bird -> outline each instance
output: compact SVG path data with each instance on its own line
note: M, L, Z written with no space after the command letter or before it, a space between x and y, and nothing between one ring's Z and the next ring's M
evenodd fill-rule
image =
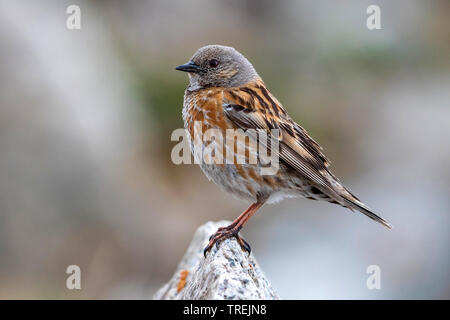
M274 153L279 159L278 171L268 176L261 171L264 166L260 160L252 163L238 162L236 154L231 155L232 162L226 163L207 162L203 159L198 162L206 177L226 191L238 198L250 201L251 205L228 226L219 228L210 238L204 252L205 257L212 247L228 238L235 237L242 249L250 253L251 246L240 236L239 232L249 219L266 203L274 203L289 197L303 197L314 200L326 201L361 213L390 229L391 225L383 218L375 213L344 186L330 170L330 162L324 154L321 146L308 135L307 131L292 119L281 104L270 91L247 58L232 47L220 45L208 45L198 49L187 63L177 66L176 70L186 72L189 78L189 84L184 94L182 115L191 151L194 157L202 152L207 146L204 139L196 143L197 134L195 126L203 132L212 128L225 135L227 130L234 130L241 134L247 130L256 130L267 133L272 141L278 142L278 149ZM260 150L246 143L245 148L245 159L249 159L250 155L259 156ZM225 152L237 153L236 145L229 147L214 149L223 156ZM274 130L278 130L278 137L273 134ZM257 139L254 134L249 139Z

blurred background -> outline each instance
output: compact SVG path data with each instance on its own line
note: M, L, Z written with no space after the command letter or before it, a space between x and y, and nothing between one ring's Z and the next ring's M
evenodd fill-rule
M450 3L446 1L260 1L256 0L194 1L26 1L0 0L0 298L108 299L123 298L147 299L172 276L197 227L209 220L233 219L250 204L232 198L207 180L196 165L174 165L170 159L172 130L183 127L181 114L183 93L188 81L186 74L174 71L175 66L187 61L199 47L209 44L231 45L248 57L271 90L290 113L322 146L333 163L331 168L362 200L393 224L391 232L360 214L330 204L292 198L276 205L263 207L242 232L262 267L282 299L416 299L450 299L449 215L450 169ZM66 270L71 263L81 266L82 290L66 290ZM381 267L381 290L366 289L366 269L370 264ZM66 29L67 7L73 3L81 7L81 30ZM367 30L367 7L372 4L380 5L382 30Z

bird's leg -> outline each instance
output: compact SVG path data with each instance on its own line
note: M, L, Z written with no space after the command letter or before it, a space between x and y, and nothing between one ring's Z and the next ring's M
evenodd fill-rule
M228 226L219 228L209 239L210 240L207 246L204 250L205 258L207 252L215 245L213 244L219 243L224 240L231 237L235 237L243 250L250 253L251 249L248 243L240 236L239 237L239 232L243 226L259 208L263 205L264 201L258 201L254 203L238 217Z

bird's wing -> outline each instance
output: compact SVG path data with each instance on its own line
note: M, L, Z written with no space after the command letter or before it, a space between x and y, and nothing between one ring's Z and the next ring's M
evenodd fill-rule
M321 147L308 135L306 131L289 117L279 102L269 92L261 80L254 83L241 87L228 89L224 94L223 101L223 110L226 117L235 128L250 129L262 129L267 130L269 135L271 129L279 129L279 150L277 155L288 165L294 169L303 177L307 179L329 196L336 200L342 205L352 210L355 209L363 213L372 219L390 228L389 223L381 217L375 214L345 187L328 169L330 163L322 152Z
M262 82L256 82L253 84L242 87L229 89L225 92L223 104L224 113L229 121L236 127L244 129L263 129L269 131L273 129L279 129L280 136L279 137L280 146L279 151L279 157L290 166L303 176L322 187L332 188L330 182L324 174L329 172L327 169L329 162L321 151L321 147L308 135L306 131L292 120L287 114L279 102L271 95Z

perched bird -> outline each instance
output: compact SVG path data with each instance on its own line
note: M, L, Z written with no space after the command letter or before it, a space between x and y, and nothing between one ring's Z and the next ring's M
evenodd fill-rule
M231 163L210 163L200 162L201 169L208 178L227 191L238 197L252 202L251 206L226 227L220 228L212 235L204 252L205 256L213 245L229 237L235 237L243 249L250 252L250 246L240 237L239 232L243 226L264 203L276 202L286 197L302 196L309 199L327 201L361 213L391 229L388 222L373 212L345 187L329 169L329 162L322 152L322 148L308 135L306 131L289 116L281 104L268 89L249 61L241 54L233 48L219 45L209 45L199 49L186 64L180 65L175 69L189 73L189 85L184 94L183 117L192 153L196 155L196 148L206 148L204 141L199 145L195 143L195 123L200 123L202 132L208 129L217 129L225 135L227 129L261 129L271 133L273 129L279 129L279 147L275 155L279 157L279 169L274 175L265 175L261 173L262 163L239 163L235 161ZM258 153L258 149L245 145L246 159L252 153ZM223 152L237 152L234 147L218 151Z

